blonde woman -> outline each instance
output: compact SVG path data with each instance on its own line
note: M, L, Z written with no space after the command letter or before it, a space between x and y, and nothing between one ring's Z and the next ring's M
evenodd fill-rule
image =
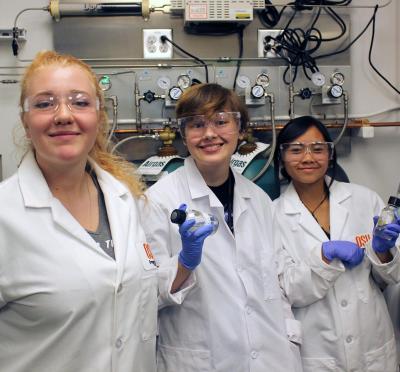
M29 147L15 175L0 185L0 370L10 372L41 372L46 371L69 372L155 372L155 349L158 291L174 300L174 296L169 295L172 279L158 282L155 262L141 226L137 203L143 194L143 186L133 175L133 169L128 163L108 152L106 146L108 128L103 95L98 86L96 76L88 65L73 57L50 52L41 52L27 69L23 78L20 101L21 117ZM169 278L175 278L177 267L170 273Z

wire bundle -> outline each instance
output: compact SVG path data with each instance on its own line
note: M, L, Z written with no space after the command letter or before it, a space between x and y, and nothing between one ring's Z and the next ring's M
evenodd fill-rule
M288 62L288 66L284 72L283 79L286 84L294 82L297 76L299 67L302 67L304 73L307 78L311 79L310 75L318 70L315 55L323 43L337 40L341 38L346 34L347 28L344 21L330 6L345 6L351 3L352 0L297 0L283 7L279 13L275 7L269 6L259 12L259 16L262 23L267 27L273 27L277 25L286 9L291 8L293 12L282 33L275 38L270 37L274 42L272 49L282 58ZM322 10L328 14L338 26L340 30L338 34L330 38L323 38L321 31L316 26L321 14ZM311 24L306 30L301 28L291 28L290 25L298 12L311 9L316 5L323 5L325 8L319 7ZM290 67L293 67L293 74L290 80L286 77ZM271 4L271 0L266 0L266 5Z

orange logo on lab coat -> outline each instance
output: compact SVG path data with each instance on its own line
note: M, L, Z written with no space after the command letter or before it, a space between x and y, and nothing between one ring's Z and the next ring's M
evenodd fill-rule
M369 234L364 234L362 235L358 235L355 237L356 243L360 248L365 248L365 244L367 244L371 239L371 235Z
M149 263L153 264L153 265L158 267L158 264L157 266L155 258L152 252L149 244L148 243L144 243L143 246L147 257L149 261Z

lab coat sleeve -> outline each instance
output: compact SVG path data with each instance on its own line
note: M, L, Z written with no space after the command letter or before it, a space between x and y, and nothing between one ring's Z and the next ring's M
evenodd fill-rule
M158 267L158 275L159 297L158 296L159 309L171 305L178 305L182 303L186 295L196 284L196 277L193 271L178 292L171 293L171 288L176 276L178 267L178 255L174 254L172 245L180 244L180 241L175 241L173 232L171 231L172 225L169 220L169 212L162 205L148 199L142 204L142 212L143 226L147 240L155 256Z
M285 247L285 241L289 241L287 235L282 243L277 245L278 263L278 273L281 287L282 287L286 296L293 307L302 307L307 306L325 297L328 291L333 285L336 280L345 270L344 266L339 260L333 260L331 264L327 264L322 260L321 253L321 245L317 243L310 251L308 257L303 257L299 259L290 254L289 247ZM276 218L274 218L275 230L284 233L280 228ZM295 249L296 242L292 241L293 249Z
M400 257L399 246L396 246L390 250L394 258L390 262L386 263L382 263L374 251L372 247L372 240L366 244L366 251L373 268L373 272L374 276L378 276L378 278L383 280L387 284L395 284L400 282Z
M372 240L367 243L365 247L367 255L372 265L373 277L379 282L381 280L387 284L395 284L400 282L400 265L399 238L396 246L391 249L391 251L393 258L390 262L386 263L382 263L376 254L372 247ZM373 204L374 215L379 215L384 205L383 201L381 199L377 194L373 192L372 202Z

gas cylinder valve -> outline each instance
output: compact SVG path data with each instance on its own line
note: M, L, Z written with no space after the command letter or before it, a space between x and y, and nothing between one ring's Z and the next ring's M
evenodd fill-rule
M150 103L156 100L155 93L149 90L143 94L143 100L147 101L146 102Z
M307 87L305 88L300 89L299 94L300 98L304 100L306 99L310 99L312 96L312 92L310 88Z

